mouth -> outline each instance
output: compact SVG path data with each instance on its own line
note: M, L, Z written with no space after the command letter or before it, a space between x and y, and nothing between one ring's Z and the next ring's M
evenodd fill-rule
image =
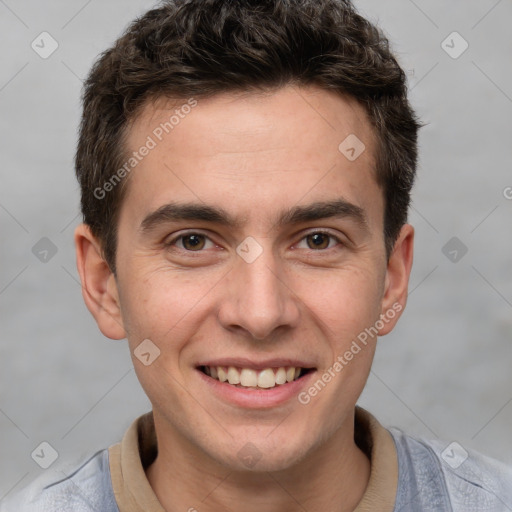
M315 371L315 368L309 368L289 366L271 367L258 370L250 368L243 368L232 366L200 366L196 368L211 379L239 388L258 390L266 390L281 387L298 380Z

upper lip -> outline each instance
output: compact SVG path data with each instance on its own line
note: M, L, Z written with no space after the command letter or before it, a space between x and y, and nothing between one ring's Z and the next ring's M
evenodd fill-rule
M256 370L263 370L267 368L292 367L299 368L314 368L315 366L311 363L300 360L289 358L275 358L262 361L255 361L254 359L240 358L218 358L220 359L209 360L202 362L197 365L199 367L203 366L218 367L229 367L244 368Z

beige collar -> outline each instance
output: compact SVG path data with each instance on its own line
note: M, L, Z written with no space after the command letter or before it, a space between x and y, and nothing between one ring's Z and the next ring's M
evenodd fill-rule
M149 483L144 470L156 457L157 449L152 411L136 419L126 432L121 442L109 447L109 463L113 489L120 512L165 512ZM354 512L393 512L398 482L398 463L395 445L391 435L369 412L356 406L355 422L356 426L356 443L371 457L371 470L369 483L361 501Z
M398 483L398 459L395 444L390 432L381 425L374 416L360 407L356 407L355 416L355 433L356 443L361 447L366 446L367 455L371 458L371 470L369 482L361 501L353 512L393 512L396 498Z

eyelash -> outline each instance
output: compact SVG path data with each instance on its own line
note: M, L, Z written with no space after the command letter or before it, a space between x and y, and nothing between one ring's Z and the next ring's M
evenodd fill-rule
M202 236L211 241L210 237L203 233L196 231L189 231L191 232L183 233L164 243L165 247L172 248L177 241L185 238L192 235L198 235ZM316 230L309 232L305 233L299 242L305 239L309 236L316 234L322 234L327 236L336 241L338 244L343 246L344 244L339 237L325 230ZM199 253L204 252L205 249L194 251L189 250L182 248L176 248L182 251L193 254L194 253ZM314 249L308 249L314 252L326 252L331 250L336 247L327 247L329 248L316 250Z

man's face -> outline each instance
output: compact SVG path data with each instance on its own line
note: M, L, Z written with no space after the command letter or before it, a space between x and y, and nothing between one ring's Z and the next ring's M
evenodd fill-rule
M127 334L137 375L153 406L158 434L233 468L247 469L244 450L261 457L254 469L283 469L311 454L342 427L348 427L354 407L369 374L376 338L370 338L338 371L331 370L331 381L310 392L315 383L350 349L354 340L393 306L383 234L384 195L375 180L375 139L364 110L355 102L316 88L299 89L288 87L267 95L220 95L199 101L168 133L156 131L185 101L148 106L130 129L128 143L132 152L147 143L149 135L156 144L131 173L119 220L116 281L123 326ZM165 205L192 205L219 210L237 224L231 226L212 216L181 218ZM161 352L147 367L132 354L143 340L150 340ZM338 215L308 215L307 206L336 202ZM350 147L338 146L352 133L367 147L355 161ZM220 367L230 367L233 383L239 374L247 387L219 381ZM307 374L290 383L280 384L284 371L292 376L291 367L307 368ZM383 335L391 329L396 319L385 323ZM254 389L256 377L265 388ZM298 209L303 215L288 215Z

